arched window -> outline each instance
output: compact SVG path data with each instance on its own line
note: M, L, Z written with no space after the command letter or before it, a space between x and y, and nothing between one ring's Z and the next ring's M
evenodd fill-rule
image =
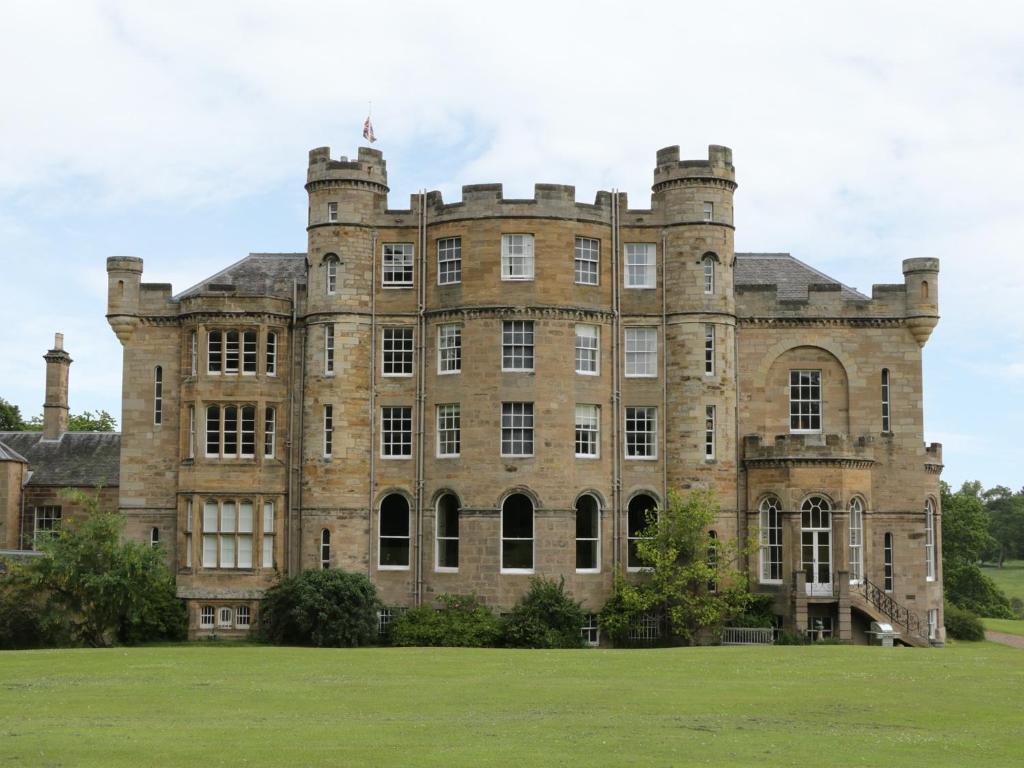
M598 572L600 568L600 509L598 501L592 494L583 494L577 500L575 505L576 517L576 572Z
M233 610L229 607L220 607L217 613L218 619L217 624L218 628L230 629L233 624Z
M849 548L848 552L849 566L849 579L851 583L860 583L863 578L863 502L859 497L855 497L850 500L849 507Z
M151 530L151 534L150 541L151 547L156 548L160 545L160 531L158 527L153 527Z
M321 530L320 545L320 563L322 569L329 569L331 560L331 535L329 530L325 528Z
M881 372L881 404L882 426L882 433L888 433L891 431L890 408L890 376L889 369L883 368Z
M123 298L124 294L124 280L117 280L117 291L118 297Z
M831 505L828 499L818 494L807 498L801 506L801 555L803 571L806 577L806 586L807 594L813 596L827 596L832 594L831 563Z
M154 424L159 426L162 422L162 410L163 388L162 366L156 366L154 370Z
M929 285L927 281L922 281L920 288L920 298L923 300L927 300L929 297Z
M885 592L892 592L894 583L893 552L893 534L887 531L884 535L884 559L883 588Z
M645 534L649 524L657 521L657 503L653 497L648 494L639 494L631 499L628 505L627 524L627 570L639 570L647 565L640 560L636 548L637 542L649 538Z
M759 506L760 558L760 583L782 583L782 537L781 504L777 498L772 495L763 499Z
M930 498L925 501L925 538L926 560L926 579L933 582L936 578L936 539L934 505L933 501Z
M459 564L459 503L457 497L450 493L445 493L437 500L436 509L436 569L444 571L457 571Z
M337 290L337 284L339 261L338 257L334 254L327 254L324 259L326 280L325 286L327 295L334 295Z
M380 507L379 544L379 568L384 569L408 569L410 560L410 508L407 500L402 494L393 493L383 498Z
M714 293L715 287L715 260L712 255L708 254L702 258L703 276L703 293L709 295Z
M534 560L534 506L530 498L518 492L507 497L502 504L501 521L502 540L501 545L501 571L506 572L532 572Z

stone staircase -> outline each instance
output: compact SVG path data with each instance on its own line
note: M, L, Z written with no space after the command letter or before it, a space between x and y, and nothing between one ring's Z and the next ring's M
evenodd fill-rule
M876 621L889 623L900 633L899 642L916 647L928 647L932 645L928 637L928 626L917 614L897 601L883 589L864 577L861 583L850 587L850 604Z

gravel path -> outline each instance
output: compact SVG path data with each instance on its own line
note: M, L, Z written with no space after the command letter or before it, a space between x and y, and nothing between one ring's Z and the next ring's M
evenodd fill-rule
M986 640L1018 648L1024 648L1024 636L1021 636L998 632L990 631L986 631L985 636Z

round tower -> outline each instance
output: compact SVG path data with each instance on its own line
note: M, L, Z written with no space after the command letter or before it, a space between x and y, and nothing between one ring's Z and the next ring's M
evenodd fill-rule
M108 288L107 317L109 323L122 344L129 340L136 321L134 317L138 312L140 296L140 287L143 270L143 260L137 257L127 256L107 257Z
M731 149L711 144L706 160L681 160L678 146L658 150L652 190L652 209L662 224L661 244L664 255L664 314L666 345L666 436L669 454L674 460L667 470L668 487L678 489L703 486L715 488L724 513L737 509L736 470L737 453L736 444L735 298L733 289L734 251L733 197L736 186ZM729 527L731 513L721 518L720 535L736 535Z
M907 324L919 345L923 347L938 321L938 286L939 260L934 258L911 258L903 261L903 271L905 280Z

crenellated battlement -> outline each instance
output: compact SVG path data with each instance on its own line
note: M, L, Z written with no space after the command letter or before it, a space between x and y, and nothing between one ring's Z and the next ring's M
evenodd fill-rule
M837 434L790 434L776 436L769 442L760 435L745 435L743 439L743 457L746 464L809 463L838 463L856 465L871 465L875 460L873 442L870 436L855 437Z
M720 185L731 190L736 189L735 170L732 161L732 152L730 148L719 145L708 145L708 159L681 160L679 146L666 147L657 152L657 163L654 173L654 183L652 189L656 193L675 186L696 185Z
M337 184L350 185L366 185L368 189L386 194L388 190L386 162L381 151L365 147L360 147L355 161L342 156L337 160L331 160L329 147L320 147L309 151L309 163L307 173L307 191Z

